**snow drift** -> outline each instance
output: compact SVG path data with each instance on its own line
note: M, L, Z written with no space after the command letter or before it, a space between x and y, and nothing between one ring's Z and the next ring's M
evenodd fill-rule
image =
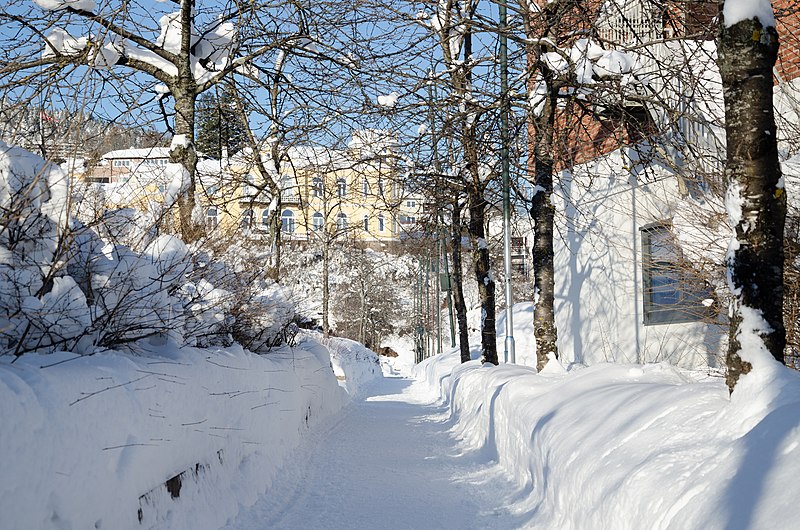
M513 499L500 499L532 527L560 529L611 528L617 529L666 528L792 528L800 518L799 494L800 456L800 374L777 365L743 377L731 399L722 379L664 364L637 365L599 364L588 368L576 364L565 369L552 359L542 374L529 367L516 365L482 366L476 361L460 365L456 351L426 360L416 370L449 403L454 432L468 451L480 451L486 459L494 459L519 483L519 494ZM528 323L533 315L519 311L514 322Z

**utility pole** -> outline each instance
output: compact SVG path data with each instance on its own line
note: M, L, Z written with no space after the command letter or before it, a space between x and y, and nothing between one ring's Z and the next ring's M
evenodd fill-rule
M436 294L434 312L435 312L437 335L437 353L439 356L442 352L442 337L441 314L441 287L441 268L440 264L441 260L440 247L440 243L438 239L435 241L436 257L434 261L436 270L435 273L434 281L436 285Z
M445 288L447 295L447 300L449 321L451 342L451 348L456 348L454 314L452 295L452 281L449 270L448 254L444 223L442 222L440 230L441 237L444 267L444 278L446 279Z
M499 16L500 20L499 37L501 96L501 161L503 196L504 255L506 317L505 328L506 333L505 342L505 363L515 363L515 343L513 333L513 306L511 277L512 273L511 258L510 188L509 163L509 116L508 83L507 30L507 11L506 0L499 0Z
M430 291L430 283L431 261L430 253L429 253L426 261L425 274L425 300L426 324L429 324L431 314ZM430 333L426 333L426 358L431 356L432 347Z

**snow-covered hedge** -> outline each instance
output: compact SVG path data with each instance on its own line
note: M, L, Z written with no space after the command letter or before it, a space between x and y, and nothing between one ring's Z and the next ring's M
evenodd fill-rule
M233 244L218 256L196 244L190 248L174 235L158 235L158 221L152 215L127 208L102 212L100 216L85 223L70 218L70 194L67 178L61 169L28 152L0 143L0 336L0 353L49 352L59 350L92 353L97 347L114 348L148 337L158 343L172 342L200 346L229 345L235 337L252 351L264 351L282 342L284 330L294 317L294 307L283 290L263 277L263 267L243 268L248 250Z
M150 528L188 529L221 527L244 504L251 504L270 487L272 478L298 443L303 431L340 409L347 399L331 371L328 350L308 337L297 348L283 348L266 357L249 353L236 346L225 349L163 348L133 356L112 352L88 357L60 352L45 356L31 353L10 364L11 357L0 357L0 415L4 422L0 435L0 445L5 455L0 461L0 528L101 528L105 529Z

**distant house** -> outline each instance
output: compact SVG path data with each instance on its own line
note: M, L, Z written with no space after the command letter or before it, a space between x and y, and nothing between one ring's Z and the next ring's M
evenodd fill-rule
M103 155L96 167L87 173L84 178L87 182L107 184L123 181L133 173L140 171L148 171L165 167L169 160L169 147L154 147L150 148L134 148L111 151Z

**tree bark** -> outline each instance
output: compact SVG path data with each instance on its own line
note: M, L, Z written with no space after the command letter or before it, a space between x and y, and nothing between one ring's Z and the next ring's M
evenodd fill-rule
M484 227L486 202L481 188L471 187L469 197L469 211L470 217L468 227L473 246L475 276L477 281L481 308L481 361L485 363L499 364L496 343L496 331L495 282L490 269L490 256Z
M727 370L726 382L732 393L741 375L751 372L754 352L743 350L740 333L756 333L771 356L779 362L784 363L785 331L783 317L783 275L784 257L783 240L786 211L786 196L781 182L772 97L772 68L776 61L778 48L778 35L773 27L765 28L756 18L741 21L729 27L721 23L718 44L718 64L722 78L725 106L727 149L725 177L729 187L726 200L729 212L734 211L735 239L731 244L727 262L729 282L733 295L730 323L729 346L726 358ZM749 309L761 314L769 330L743 329L743 316ZM737 218L736 211L740 208L742 213Z
M534 333L536 346L537 368L540 372L547 363L551 353L558 359L557 338L554 305L554 259L553 240L555 207L552 202L554 175L554 139L556 104L559 91L554 74L540 57L549 50L547 42L557 42L555 25L573 4L572 2L554 2L542 8L540 20L534 21L527 17L525 22L526 32L531 40L535 39L538 44L530 44L527 51L529 72L539 72L546 90L542 107L538 113L533 108L530 116L528 129L529 155L528 167L534 188L530 213L534 222L534 242L532 252L535 300L534 313ZM528 89L533 92L539 80L531 75ZM549 39L536 39L537 29Z
M457 317L459 346L461 362L464 363L471 360L469 341L468 336L467 313L463 289L463 278L462 255L461 206L457 199L453 201L452 224L452 258L453 262L452 283L453 301Z
M181 191L177 199L179 229L183 240L188 243L198 240L202 234L202 228L195 220L193 216L195 205L196 177L196 168L197 158L194 143L194 129L195 121L194 117L196 96L194 92L194 82L191 78L187 79L182 77L178 82L180 88L173 90L176 114L175 121L175 135L183 135L186 139L185 144L175 143L170 150L170 162L181 165L187 173L188 184Z
M186 142L173 144L170 154L170 162L182 165L187 173L188 182L177 198L180 233L185 242L190 243L199 239L203 233L203 226L196 222L193 215L195 206L196 176L197 157L195 147L195 111L198 88L192 71L191 62L192 31L194 20L194 1L188 0L182 3L180 12L181 22L181 49L176 66L179 74L170 88L175 101L175 134L185 136Z
M554 122L557 93L549 82L548 87L548 95L541 114L533 119L534 128L534 172L533 176L534 194L530 213L534 222L534 242L532 252L532 263L534 271L534 288L536 300L534 310L534 333L536 345L537 368L540 372L547 363L550 354L558 355L554 305L554 261L553 238L555 208L552 203L554 162L553 147Z

